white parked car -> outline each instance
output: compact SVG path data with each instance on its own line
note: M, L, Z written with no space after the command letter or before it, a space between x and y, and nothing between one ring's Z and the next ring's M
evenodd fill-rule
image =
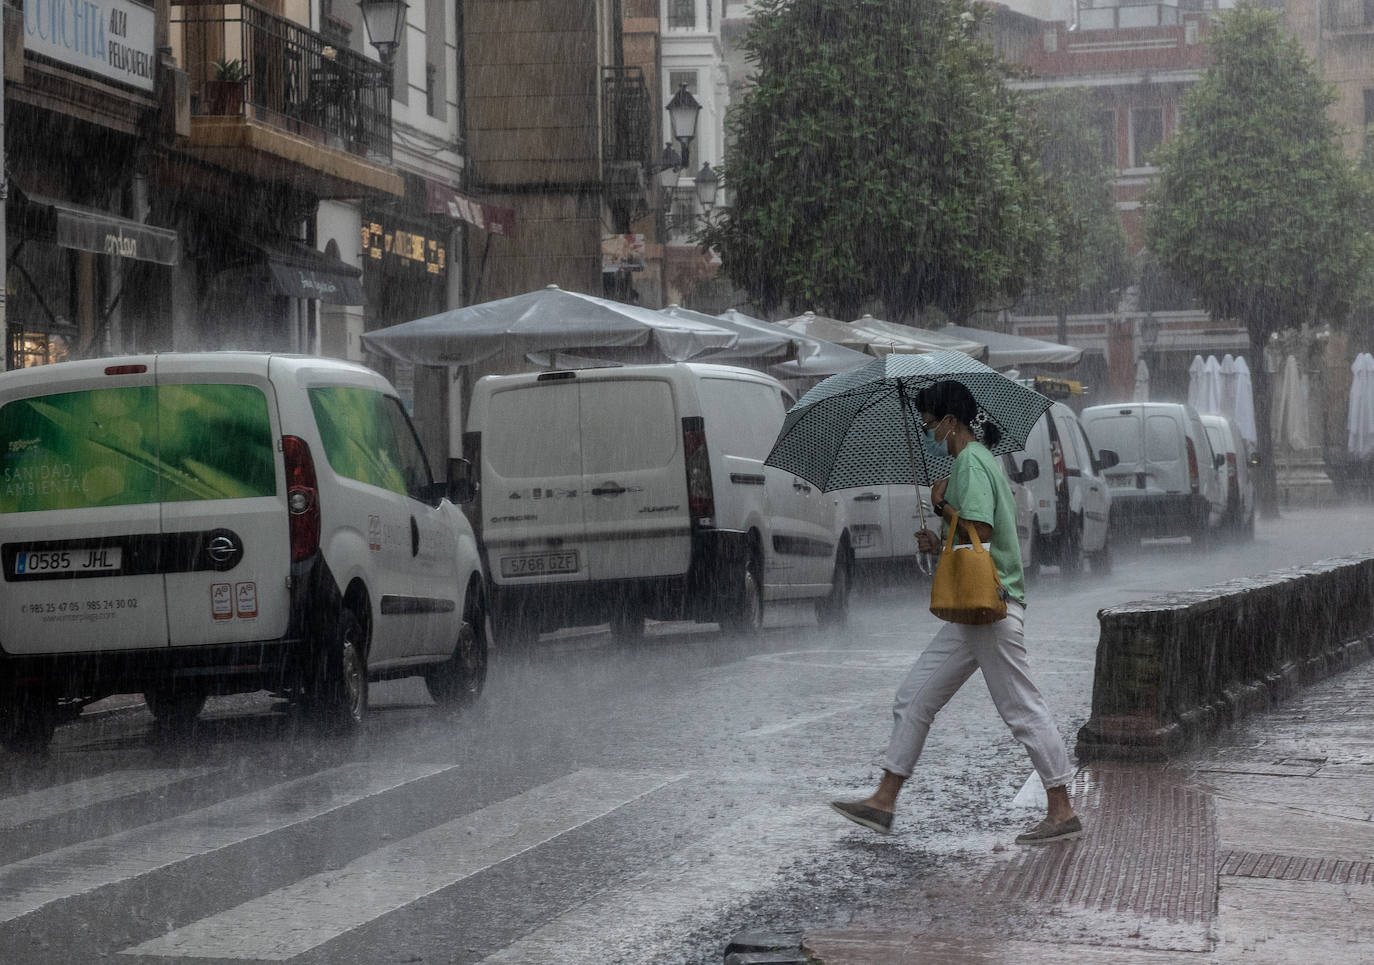
M1034 459L1039 469L1035 479L1025 481L1033 496L1031 568L1036 570L1041 564L1056 565L1066 574L1079 573L1085 557L1096 572L1110 572L1111 563L1109 524L1113 497L1101 471L1116 464L1116 454L1110 450L1095 451L1073 409L1061 402L1054 402L1033 428L1024 450L1012 456L1019 470L1026 459Z
M463 465L455 460L449 482L437 482L395 390L375 371L335 360L252 353L158 354L72 362L0 373L0 452L6 484L0 499L0 735L11 748L34 750L46 746L59 716L113 693L142 692L159 723L187 726L210 695L265 689L306 702L334 729L352 729L367 711L368 678L423 674L435 701L464 704L480 694L486 673L485 583L473 533L455 502L465 497Z
M1255 519L1254 484L1252 473L1254 456L1234 420L1220 414L1204 414L1200 417L1215 452L1224 457L1225 462L1221 469L1225 479L1226 491L1226 508L1222 524L1227 533L1247 540L1253 538Z
M1104 472L1113 494L1112 527L1135 537L1189 536L1200 547L1208 544L1219 527L1226 509L1225 488L1218 469L1226 463L1224 457L1215 454L1199 415L1192 407L1182 403L1133 402L1087 407L1080 416L1092 444L1116 452L1119 462Z
M463 452L480 470L480 491L469 511L488 562L497 638L519 643L560 627L609 623L618 635L634 638L642 632L645 619L702 621L751 632L761 629L766 603L788 599L813 599L822 623L842 622L847 612L853 561L851 538L836 515L836 499L794 475L764 464L792 401L775 378L745 369L711 364L672 363L484 377L474 387Z

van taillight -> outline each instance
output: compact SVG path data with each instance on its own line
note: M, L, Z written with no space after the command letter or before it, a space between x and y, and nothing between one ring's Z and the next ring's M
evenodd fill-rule
M282 441L286 476L291 562L301 562L318 552L320 537L320 511L318 497L317 479L310 450L304 440L294 436L284 436Z
M1200 481L1196 451L1193 440L1187 437L1186 442L1187 458L1191 492L1196 495L1200 490Z
M685 465L689 511L694 526L714 527L714 501L708 450L706 444L704 421L701 417L686 417L682 419Z

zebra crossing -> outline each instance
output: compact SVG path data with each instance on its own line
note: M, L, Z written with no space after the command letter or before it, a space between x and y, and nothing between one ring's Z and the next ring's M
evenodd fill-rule
M682 793L692 774L651 769L581 768L393 841L387 840L336 868L305 876L228 908L202 908L197 919L144 924L144 934L124 932L91 949L94 954L150 961L290 961L461 882L546 846L601 819ZM343 817L350 809L393 796L411 795L429 779L456 779L453 764L367 761L345 764L237 795L227 782L229 798L167 818L8 862L0 851L0 960L47 965L24 941L65 920L64 902L97 897L117 909L123 890L139 895L151 876L196 860L220 859L269 835ZM822 828L792 808L769 808L719 822L678 849L663 849L629 863L630 872L572 908L552 910L537 928L503 939L504 947L477 948L467 960L498 964L608 962L634 944L672 958L674 937L688 932L706 916L769 886L783 868L809 849L825 846L841 829ZM186 779L215 778L215 768L144 768L118 771L0 798L0 834L53 816L149 792Z

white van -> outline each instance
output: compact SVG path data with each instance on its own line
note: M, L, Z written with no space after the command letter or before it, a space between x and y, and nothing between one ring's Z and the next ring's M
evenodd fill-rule
M1133 536L1156 537L1189 536L1196 545L1207 545L1221 521L1226 507L1225 492L1219 469L1225 458L1214 453L1198 412L1184 403L1134 402L1087 407L1079 416L1093 445L1116 452L1118 464L1104 471L1113 496L1112 527Z
M1255 458L1235 421L1222 414L1202 414L1200 418L1216 453L1224 457L1225 463L1221 469L1226 485L1226 510L1222 525L1227 533L1247 541L1254 536L1255 518L1253 464Z
M1097 574L1111 571L1111 556L1108 528L1112 504L1110 488L1100 472L1116 463L1116 454L1110 450L1095 452L1074 410L1062 402L1054 402L1035 424L1023 451L1012 455L1018 466L1027 458L1035 459L1039 469L1036 478L1027 481L1033 496L1031 569L1043 564L1057 565L1063 574L1080 573L1085 556Z
M790 473L764 465L791 401L775 378L720 364L673 363L484 377L474 387L463 452L480 471L479 492L469 511L487 560L497 637L517 644L556 628L610 622L618 636L637 637L646 619L708 621L752 632L761 628L766 601L813 598L823 623L845 618L853 563L849 537L836 522L835 499Z
M251 353L161 354L70 362L0 373L0 564L0 736L11 749L42 750L60 717L74 717L86 703L115 693L142 692L160 725L190 725L209 696L266 689L308 703L332 729L354 729L365 714L369 678L423 674L436 701L463 704L480 694L487 670L484 580L472 530L456 505L467 485L455 460L451 482L434 483L423 449L393 388L374 371L336 360Z

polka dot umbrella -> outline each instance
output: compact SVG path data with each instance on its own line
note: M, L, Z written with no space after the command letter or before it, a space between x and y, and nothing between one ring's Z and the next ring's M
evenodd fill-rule
M790 409L766 463L791 472L825 491L864 486L912 484L927 485L949 475L952 463L942 446L937 450L923 445L923 429L914 399L922 388L948 379L960 382L971 391L980 411L974 422L986 421L996 425L1002 438L989 448L993 455L1022 450L1034 424L1050 406L1052 400L961 352L934 352L915 355L890 354L856 369L827 378L809 391Z

